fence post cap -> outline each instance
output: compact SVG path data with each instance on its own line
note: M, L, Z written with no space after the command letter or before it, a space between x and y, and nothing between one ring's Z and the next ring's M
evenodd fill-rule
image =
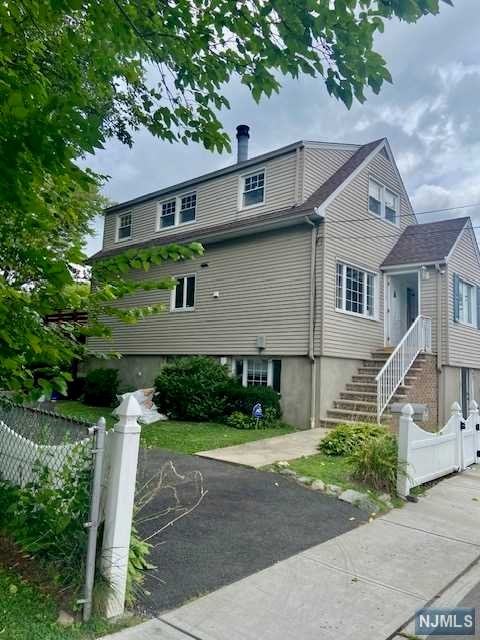
M401 415L406 417L410 417L414 414L414 410L413 406L409 403L408 403L404 405L401 411Z
M137 400L133 397L134 396L130 394L123 399L119 406L114 409L112 413L117 416L136 417L141 416L143 412Z
M470 411L474 412L478 410L479 406L477 402L474 400L473 399L470 403Z
M105 417L101 416L98 420L97 422L97 426L105 428L106 424L106 420Z
M461 408L460 404L456 401L452 403L451 408L452 413L457 413L461 412Z

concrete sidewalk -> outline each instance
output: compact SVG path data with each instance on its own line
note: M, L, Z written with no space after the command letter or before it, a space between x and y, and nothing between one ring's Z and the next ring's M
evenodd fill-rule
M195 455L221 461L239 464L255 468L259 468L283 460L290 460L318 453L318 445L321 439L328 433L328 429L316 428L275 437L234 446L199 452Z
M307 550L162 616L160 620L114 635L115 640L252 640L385 640L395 637L399 630L411 628L408 624L417 609L424 606L453 606L475 595L480 557L480 468L444 480L428 491L418 504L409 503L372 522Z

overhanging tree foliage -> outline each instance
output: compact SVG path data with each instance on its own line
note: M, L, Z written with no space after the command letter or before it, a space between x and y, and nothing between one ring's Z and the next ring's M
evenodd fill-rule
M373 50L374 34L383 31L384 21L394 16L413 23L425 14L437 14L441 1L451 4L450 0L73 0L4 0L0 7L0 388L31 391L35 382L33 372L40 364L49 371L48 378L40 379L42 388L64 388L66 363L80 355L74 337L77 327L49 327L42 318L60 307L72 307L72 274L69 264L83 262L82 241L94 216L104 206L98 190L103 178L77 166L77 159L102 147L107 139L114 136L130 146L135 130L144 127L163 140L202 143L208 150L229 150L229 142L217 114L229 105L221 89L234 76L249 88L255 100L280 89L280 76L306 74L323 78L330 94L350 106L354 98L363 102L367 86L377 93L385 80L391 81L384 59ZM93 322L89 332L106 332L97 319L109 303L150 284L126 282L114 263L103 269L96 291L83 300ZM202 251L196 244L129 255L132 264L148 265L167 259L186 259ZM158 311L157 307L122 312L116 305L114 313L128 321ZM171 280L156 285L171 286Z

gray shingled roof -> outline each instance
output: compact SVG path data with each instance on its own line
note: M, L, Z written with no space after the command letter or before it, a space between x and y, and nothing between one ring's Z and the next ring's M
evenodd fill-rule
M138 249L180 242L204 241L213 236L226 233L233 233L246 227L250 227L256 224L265 224L278 222L296 215L300 221L305 214L312 212L314 208L324 203L362 163L368 156L384 139L380 139L362 146L328 179L302 204L248 218L186 231L150 239L146 241L117 247L107 250L102 250L90 257L88 262L122 253L128 249ZM114 210L111 207L108 211Z
M381 267L423 263L441 262L445 260L462 230L469 220L468 216L442 221L408 226L399 238L396 244L383 262Z

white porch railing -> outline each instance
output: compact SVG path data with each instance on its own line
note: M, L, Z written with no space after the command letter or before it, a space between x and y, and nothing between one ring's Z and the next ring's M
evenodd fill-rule
M376 377L377 391L377 420L379 423L383 413L398 387L403 383L405 376L420 352L431 352L431 319L419 314L400 342L390 356L381 370Z

